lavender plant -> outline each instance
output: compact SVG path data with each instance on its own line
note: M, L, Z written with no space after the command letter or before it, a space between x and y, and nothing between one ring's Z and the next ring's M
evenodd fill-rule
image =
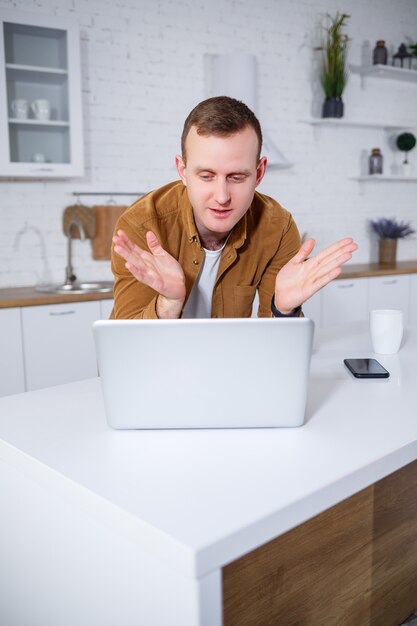
M410 236L416 232L411 226L411 222L399 221L395 220L395 218L380 218L376 220L370 220L370 224L373 231L381 238L388 238L392 239L405 238Z

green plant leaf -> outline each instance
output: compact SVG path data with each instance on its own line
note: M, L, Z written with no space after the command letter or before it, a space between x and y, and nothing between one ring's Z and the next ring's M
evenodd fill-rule
M321 47L317 49L322 51L322 67L320 76L320 80L326 97L341 97L346 85L348 78L346 67L347 49L349 38L343 31L347 21L351 16L347 14L337 12L335 17L327 15L329 23L327 27L324 27L326 32L326 38Z

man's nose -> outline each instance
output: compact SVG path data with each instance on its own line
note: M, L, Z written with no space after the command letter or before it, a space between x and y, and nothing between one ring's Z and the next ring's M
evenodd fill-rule
M228 183L226 179L219 178L216 182L215 195L215 199L218 204L223 205L228 203L230 199L230 193Z

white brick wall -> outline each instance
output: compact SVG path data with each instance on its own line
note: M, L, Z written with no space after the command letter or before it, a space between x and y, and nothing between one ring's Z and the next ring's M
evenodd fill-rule
M378 216L395 216L417 222L417 184L368 185L362 195L357 182L349 179L359 174L365 157L372 147L382 147L387 173L401 158L388 147L389 136L383 130L322 128L317 138L311 126L299 122L319 113L323 95L313 77L320 18L327 12L334 14L337 9L349 12L350 62L360 64L363 55L369 54L378 38L385 39L391 53L408 37L415 41L417 30L417 3L413 0L368 2L347 0L341 5L333 0L314 2L307 0L213 0L204 3L198 0L0 0L1 7L78 19L81 31L82 80L86 176L82 179L47 182L0 181L0 287L30 284L49 277L57 281L64 277L65 245L61 222L63 208L73 202L72 190L96 191L105 190L136 191L149 190L177 177L173 165L183 121L192 106L207 96L204 63L204 54L244 51L257 55L259 71L258 76L259 115L264 128L295 166L290 170L269 172L260 189L274 196L293 213L301 230L317 237L319 247L349 233L361 244L355 261L368 261L376 250L367 230L367 219ZM397 120L417 120L417 85L373 80L362 90L358 76L352 75L344 96L346 116L358 119ZM89 242L75 242L74 264L77 275L83 279L110 278L109 263L92 261ZM399 259L417 258L416 239L399 243ZM39 237L33 227L40 230L45 244L46 260ZM417 149L410 156L417 174ZM107 197L98 197L88 203L104 203ZM130 202L133 198L120 198L120 203Z

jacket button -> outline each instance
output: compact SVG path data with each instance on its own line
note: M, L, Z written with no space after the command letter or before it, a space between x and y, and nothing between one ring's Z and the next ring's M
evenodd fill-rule
M198 265L199 261L196 259L194 259L193 262L193 264Z

